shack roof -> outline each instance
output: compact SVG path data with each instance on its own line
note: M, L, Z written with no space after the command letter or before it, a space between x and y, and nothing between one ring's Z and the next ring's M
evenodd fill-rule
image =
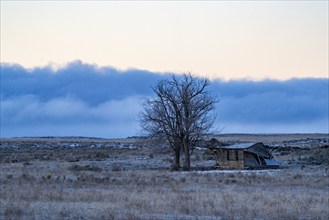
M263 143L259 142L260 143L246 143L236 144L228 146L224 146L212 147L208 149L215 151L218 149L230 149L241 150L254 153L258 155L262 156L265 158L271 159L273 158L272 154L271 154Z
M246 149L256 144L257 143L239 143L241 144L237 144L226 146L222 146L218 148L234 149Z

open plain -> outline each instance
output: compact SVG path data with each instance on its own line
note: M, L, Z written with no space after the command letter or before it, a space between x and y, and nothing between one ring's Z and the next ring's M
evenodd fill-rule
M328 134L275 134L271 135L225 134L216 137L219 141L229 144L248 142L262 142L268 146L277 160L281 161L281 168L270 170L242 170L232 171L211 169L215 162L212 152L201 145L195 150L192 159L193 171L171 171L172 153L170 148L154 144L142 138L110 139L63 137L23 138L1 139L0 156L0 219L329 219L329 161Z

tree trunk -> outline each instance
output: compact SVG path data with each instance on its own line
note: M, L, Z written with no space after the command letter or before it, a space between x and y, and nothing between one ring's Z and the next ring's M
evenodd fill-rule
M180 167L180 150L181 149L177 148L175 150L175 159L174 170L178 170Z
M185 155L184 160L184 167L183 165L184 170L190 171L188 170L190 170L190 156L189 147L190 147L189 145L185 143L184 146L185 144L184 149L184 157Z

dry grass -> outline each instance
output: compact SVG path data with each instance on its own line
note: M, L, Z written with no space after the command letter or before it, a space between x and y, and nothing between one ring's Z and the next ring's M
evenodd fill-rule
M220 135L215 136L220 140L224 142L235 143L238 141L241 142L262 142L265 144L279 143L295 141L296 140L301 140L328 139L328 134L224 134Z
M1 203L0 218L5 219L142 219L284 219L326 219L329 215L328 208L329 204L328 189L329 184L328 171L324 170L282 170L222 173L224 172L177 172L148 170L128 171L96 170L82 169L74 170L70 167L57 167L52 170L39 166L34 166L27 168L22 165L17 164L9 170L7 166L1 166Z
M329 168L326 162L319 166L308 161L328 161L328 148L280 152L277 156L285 162L295 162L291 168L278 170L239 172L212 171L170 172L171 151L165 148L148 148L142 147L132 148L90 147L98 144L93 140L83 140L78 148L62 147L55 140L45 143L24 140L20 147L11 147L18 143L13 141L0 149L0 219L139 219L328 219L329 213ZM197 150L193 156L193 165L199 165L198 170L214 163L212 154L204 150ZM74 140L70 145L78 142ZM46 143L48 147L41 147Z

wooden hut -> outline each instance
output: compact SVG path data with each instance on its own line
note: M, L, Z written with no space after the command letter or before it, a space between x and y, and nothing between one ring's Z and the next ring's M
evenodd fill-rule
M222 169L258 169L275 168L279 167L279 163L274 159L271 153L263 143L244 143L242 144L237 144L228 146L210 147L209 149L215 153L216 157L216 163L215 168Z

